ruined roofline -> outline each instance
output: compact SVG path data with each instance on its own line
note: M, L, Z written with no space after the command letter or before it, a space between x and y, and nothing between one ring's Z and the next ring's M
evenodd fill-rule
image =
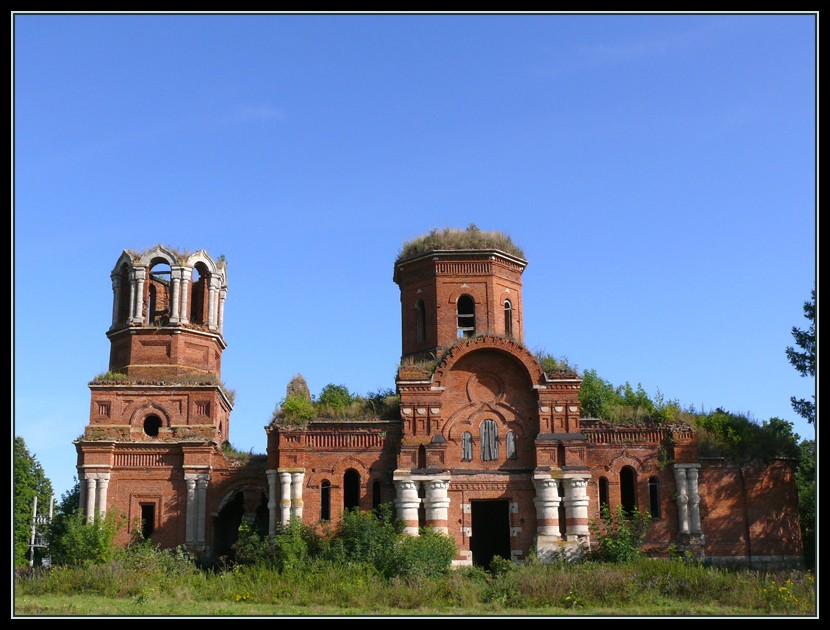
M424 254L458 252L500 252L513 259L517 259L526 264L523 251L512 240L507 234L497 231L484 231L471 224L466 230L450 228L444 228L443 230L433 229L428 233L413 239L404 243L400 252L396 259L396 264L419 257Z

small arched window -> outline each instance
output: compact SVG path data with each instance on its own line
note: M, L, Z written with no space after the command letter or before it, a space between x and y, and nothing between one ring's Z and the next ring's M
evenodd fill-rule
M513 332L512 323L513 323L512 310L512 305L510 300L505 300L504 305L504 320L505 334L508 336L512 336Z
M327 521L331 520L331 482L328 480L323 480L320 489L320 519L323 521Z
M159 430L162 425L162 421L160 417L156 415L148 415L144 420L143 424L143 428L144 432L147 436L153 437L157 437L159 433Z
M425 341L425 329L426 323L424 301L419 299L416 304L416 342L421 343Z
M462 436L462 461L472 461L473 454L473 450L472 435L470 432L464 432Z
M475 317L475 302L471 296L465 294L458 298L457 305L457 325L459 337L471 337L475 335L476 324Z
M481 461L490 461L497 460L499 455L498 434L498 427L495 421L489 419L483 421L480 426L481 456Z
M516 434L511 431L506 434L505 438L506 448L506 455L507 459L513 460L517 459Z
M657 519L661 518L660 501L660 485L658 477L649 477L649 498L650 514L653 519Z

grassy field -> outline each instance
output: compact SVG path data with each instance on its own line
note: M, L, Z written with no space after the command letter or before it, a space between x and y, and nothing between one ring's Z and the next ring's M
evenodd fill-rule
M625 565L594 563L502 566L495 574L478 569L459 569L439 577L404 580L383 578L370 566L311 562L306 566L282 572L267 568L238 566L224 571L203 571L186 562L174 559L130 558L90 567L62 567L21 573L14 580L14 616L19 617L54 616L339 616L627 616L631 617L708 616L816 616L816 592L813 574L802 571L775 572L720 569L674 560L641 559Z

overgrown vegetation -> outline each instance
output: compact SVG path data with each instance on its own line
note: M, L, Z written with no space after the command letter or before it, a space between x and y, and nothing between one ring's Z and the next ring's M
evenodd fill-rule
M269 537L266 532L258 532L244 524L240 529L240 536L234 547L236 563L247 566L264 566L281 572L306 567L315 562L337 566L365 565L384 578L423 578L440 576L448 572L456 550L452 538L435 534L430 530L422 529L418 537L404 536L402 522L394 516L392 504L385 504L372 511L346 510L335 528L320 531L298 521L291 521L286 526L279 525L274 536Z
M316 399L309 394L307 386L301 375L297 375L292 379L287 388L285 397L276 405L271 421L281 426L305 427L309 421L316 419L362 420L378 418L383 419L399 419L399 398L392 389L380 389L362 396L353 393L344 385L327 384Z
M134 377L122 372L111 370L97 375L90 382L94 384L113 383L126 383L134 385L150 384L157 385L203 385L218 386L222 391L233 407L237 392L230 388L214 374L198 373L192 373L179 375L173 378L142 378Z
M146 542L131 545L109 562L84 567L75 565L18 573L14 583L15 615L244 616L289 615L405 615L466 616L519 615L672 616L697 615L730 616L784 615L811 616L816 614L815 581L811 573L794 571L752 571L707 567L694 562L641 558L621 565L598 562L539 564L502 563L496 572L468 566L432 577L384 577L372 565L357 562L339 563L315 559L302 566L286 566L281 570L261 564L236 565L213 571L202 570L190 555L180 550L161 551Z
M405 243L398 255L397 262L433 251L450 250L466 250L489 249L499 250L514 256L524 259L524 252L512 240L507 234L497 231L486 231L479 229L475 224L471 224L464 230L455 228L433 229L428 233Z
M607 505L603 504L600 508L600 519L589 523L593 544L590 554L594 558L604 562L625 563L630 562L641 556L642 545L652 520L650 515L646 513L640 513L636 507L630 512L626 511L623 506L619 505L616 511L612 512Z

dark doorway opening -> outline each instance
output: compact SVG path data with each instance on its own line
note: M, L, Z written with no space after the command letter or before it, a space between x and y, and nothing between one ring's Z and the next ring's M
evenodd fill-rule
M509 500L472 500L471 505L471 514L472 532L470 543L474 566L489 568L493 556L499 556L506 559L511 559L510 545Z
M220 558L225 555L230 558L234 557L232 546L238 539L238 532L244 513L243 492L237 492L237 494L226 504L215 518L213 526L214 532L214 546L213 551L216 558Z
M140 504L141 514L141 530L143 539L148 540L152 534L155 528L155 504Z

